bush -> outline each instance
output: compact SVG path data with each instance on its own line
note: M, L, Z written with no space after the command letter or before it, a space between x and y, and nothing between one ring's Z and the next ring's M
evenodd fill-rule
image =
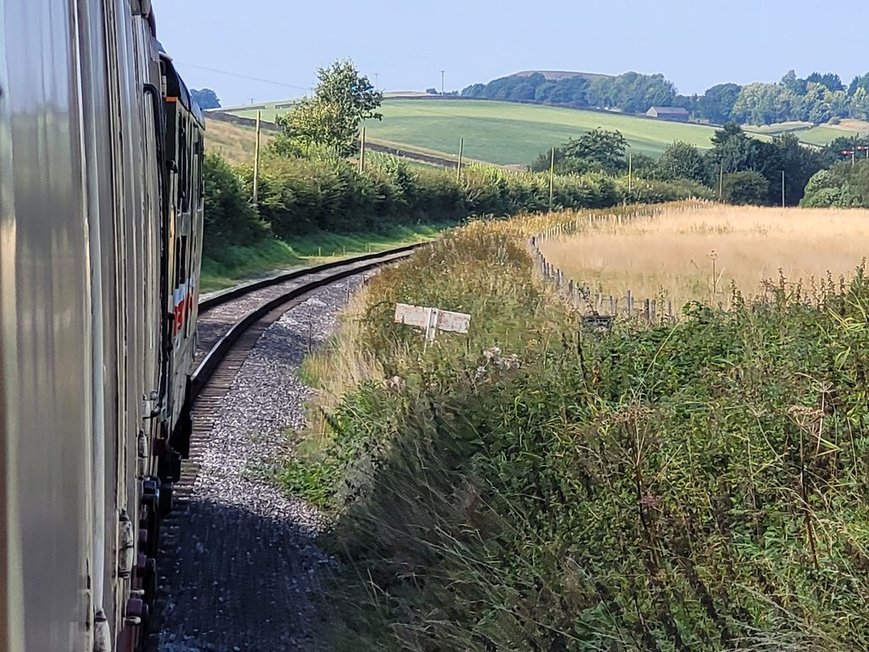
M822 170L814 175L808 182L801 206L808 207L835 207L839 208L862 207L869 207L869 161L864 159L854 162L841 162L827 170Z
M205 248L209 254L214 254L228 245L248 245L262 240L270 236L270 228L259 217L255 208L251 206L248 200L248 194L235 170L219 155L209 154L205 158L203 168L205 210L204 214Z
M765 205L768 201L769 183L765 177L758 172L750 171L743 171L726 174L723 179L723 199L728 203L738 205Z

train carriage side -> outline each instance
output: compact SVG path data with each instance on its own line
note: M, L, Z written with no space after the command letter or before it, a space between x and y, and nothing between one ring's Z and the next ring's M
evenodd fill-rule
M165 258L164 293L167 319L164 331L164 348L167 353L165 362L167 423L171 436L170 442L173 461L165 466L164 480L177 480L178 456L187 457L192 425L190 419L190 379L195 351L196 328L203 233L203 203L202 166L204 154L204 117L169 59L164 59L165 109L165 151L174 153L173 159L168 163L169 179L167 186L168 211L163 246Z
M130 649L136 646L154 589L153 561L159 500L158 458L165 471L169 437L183 451L189 428L188 381L192 366L202 229L201 175L202 116L155 40L153 19L148 0L6 0L0 19L0 651ZM144 545L137 545L140 530L149 530Z

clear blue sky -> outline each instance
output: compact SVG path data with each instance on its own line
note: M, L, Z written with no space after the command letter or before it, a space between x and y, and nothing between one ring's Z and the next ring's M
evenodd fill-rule
M315 69L340 58L349 58L384 90L421 90L440 86L440 70L444 68L447 91L526 69L561 69L615 74L631 70L647 73L662 72L686 95L721 82L776 81L792 67L802 77L814 71L839 73L846 85L854 75L869 71L869 3L864 0L790 0L731 0L712 3L696 0L402 0L153 0L160 38L190 87L213 87L225 105L301 96L315 83ZM283 83L276 85L209 71L203 67Z

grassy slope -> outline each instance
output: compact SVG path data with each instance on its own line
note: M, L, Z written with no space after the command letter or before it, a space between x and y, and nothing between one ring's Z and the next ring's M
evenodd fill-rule
M217 153L233 165L252 163L254 158L255 140L255 129L213 119L206 119L206 148L209 153ZM271 133L263 130L260 142L264 148L275 136Z
M630 116L506 102L438 100L386 99L381 110L384 117L381 122L371 121L367 124L368 136L373 140L400 144L421 150L453 155L457 153L459 138L465 138L465 156L500 164L529 163L542 151L596 127L620 130L634 149L658 156L671 141L682 140L706 148L714 129L704 126L662 122ZM272 108L263 111L263 118L271 121L278 112ZM231 110L231 112L249 118L255 111Z
M490 101L387 98L382 106L383 122L368 122L368 137L373 142L382 142L412 150L454 157L457 153L459 138L465 138L465 154L467 158L501 164L527 164L542 151L590 129L597 127L620 130L635 150L657 156L673 140L682 140L706 149L714 129L706 126L661 122L640 117L535 105ZM822 146L839 136L869 131L869 123L847 120L838 125L821 125L813 127L808 123L795 122L746 128L749 132L765 137L788 132L794 133L805 143ZM276 114L287 109L276 110L274 105L287 103L279 101L262 104L264 120L273 120ZM255 117L257 111L240 108L228 111L241 116Z
M383 249L437 237L441 225L430 225L424 224L411 227L397 227L374 233L355 233L339 234L322 232L295 238L291 245L279 239L249 247L233 247L222 253L220 259L216 260L205 255L203 262L201 283L203 291L207 292L231 286L248 279L264 276L282 269L311 265L330 258Z
M769 135L778 135L786 133L793 133L804 143L819 146L825 146L838 137L847 136L852 136L869 132L869 122L853 119L843 119L837 125L827 124L814 126L810 123L802 122L792 122L761 126L748 126L745 130L755 133Z
M383 122L368 122L368 133L372 138L404 143L449 152L457 151L459 138L465 138L465 152L468 156L501 164L530 163L540 152L596 127L622 131L633 149L657 156L674 140L681 140L706 148L714 129L705 126L670 123L623 115L503 102L431 100L392 100L383 104Z

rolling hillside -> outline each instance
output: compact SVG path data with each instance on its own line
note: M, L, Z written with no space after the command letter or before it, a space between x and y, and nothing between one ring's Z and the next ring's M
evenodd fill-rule
M633 151L658 157L672 141L681 140L705 149L709 147L714 127L704 125L672 123L623 114L484 100L452 100L427 98L389 97L383 101L383 121L370 121L366 124L368 141L402 150L455 159L460 137L465 139L464 155L467 159L485 161L501 165L529 164L540 152L596 127L622 131ZM784 132L794 133L806 144L824 145L839 136L869 131L869 124L844 120L840 125L813 126L808 123L788 123L759 128L745 127L762 139ZM257 105L263 112L263 119L272 121L277 114L286 110L290 103L279 101ZM225 111L245 117L255 117L257 108L241 107Z
M529 164L539 153L593 128L617 129L624 134L633 150L657 156L674 140L682 140L706 149L714 129L706 126L661 122L650 119L609 113L493 101L390 98L384 100L381 110L383 121L370 121L366 124L368 137L373 141L423 152L444 154L453 157L457 154L459 138L465 138L465 156L502 165ZM279 102L261 105L264 119L271 120L281 111L274 106L287 104ZM257 109L241 108L226 111L245 117L254 117Z

